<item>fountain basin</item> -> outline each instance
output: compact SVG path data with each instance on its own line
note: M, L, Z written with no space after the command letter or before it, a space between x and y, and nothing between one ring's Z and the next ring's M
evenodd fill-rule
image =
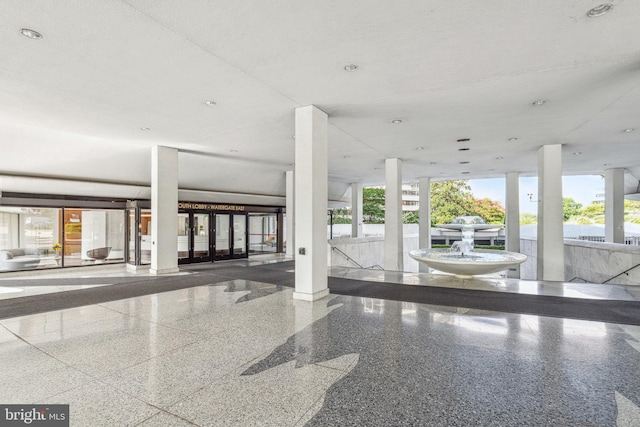
M520 264L526 261L527 256L519 253L499 250L474 250L464 255L460 252L451 252L447 249L420 249L411 251L409 255L414 259L424 264L433 269L453 274L457 276L466 278L478 275L494 273L505 270L512 266Z

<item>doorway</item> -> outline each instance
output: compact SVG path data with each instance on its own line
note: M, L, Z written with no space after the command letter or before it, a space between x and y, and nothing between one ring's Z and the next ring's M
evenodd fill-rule
M212 243L210 237L212 235L211 222L211 212L189 211L191 212L178 212L178 234L177 238L178 250L178 264L198 262L208 262L212 261Z
M243 258L248 257L248 252L247 225L248 217L246 213L215 213L215 240L214 244L215 250L215 260Z

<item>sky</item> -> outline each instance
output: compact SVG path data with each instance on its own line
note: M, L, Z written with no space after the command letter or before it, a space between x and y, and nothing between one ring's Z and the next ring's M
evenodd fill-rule
M563 197L573 198L576 202L581 203L584 207L590 204L597 199L596 194L604 194L604 180L602 176L598 175L580 175L578 176L563 176L562 180L563 192ZM475 198L488 198L499 201L505 206L505 178L496 178L494 179L474 179L468 180ZM536 201L538 198L537 177L520 177L519 191L520 195L520 213L537 213L537 208ZM528 194L532 194L531 201Z

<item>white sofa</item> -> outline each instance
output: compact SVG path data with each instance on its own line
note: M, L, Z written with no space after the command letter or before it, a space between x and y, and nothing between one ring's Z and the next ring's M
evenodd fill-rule
M17 249L0 249L0 271L28 270L37 268L40 262L40 257L42 250L38 249L21 248Z

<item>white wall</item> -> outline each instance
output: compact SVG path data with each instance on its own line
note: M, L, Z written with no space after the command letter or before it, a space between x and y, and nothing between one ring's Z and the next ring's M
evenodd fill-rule
M629 285L640 285L640 267L637 267L640 262L640 247L636 246L597 242L591 242L579 240L564 239L564 253L565 257L564 276L565 281L584 281L592 283L601 283ZM537 241L530 239L521 239L521 252L529 257L527 261L521 265L521 278L528 280L537 280L536 269L536 261ZM626 274L620 274L626 271Z

